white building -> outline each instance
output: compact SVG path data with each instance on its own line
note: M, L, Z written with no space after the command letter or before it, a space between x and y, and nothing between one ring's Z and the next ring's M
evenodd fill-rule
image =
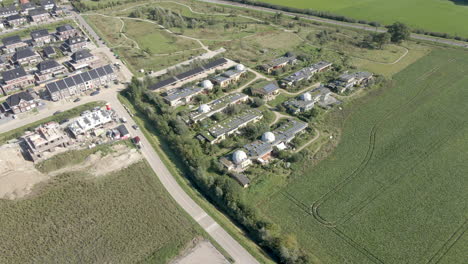
M67 127L70 131L75 137L107 123L112 122L112 112L109 110L99 109L92 111L87 111L83 112L81 116L78 118L71 124Z

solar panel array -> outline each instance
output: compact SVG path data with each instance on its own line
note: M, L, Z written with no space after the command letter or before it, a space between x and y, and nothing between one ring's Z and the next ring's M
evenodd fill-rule
M46 85L46 89L51 93L57 92L61 90L72 88L75 86L77 86L89 81L94 80L113 74L114 72L110 65L106 65L101 67L85 72L72 76L66 78L61 80L49 83Z

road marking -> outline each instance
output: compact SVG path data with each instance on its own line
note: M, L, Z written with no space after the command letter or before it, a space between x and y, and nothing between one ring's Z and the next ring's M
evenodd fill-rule
M215 222L213 223L208 227L207 226L206 230L208 233L212 231L216 228L220 226Z
M207 215L205 212L200 215L194 218L196 222L198 222L203 219L203 218L207 216Z

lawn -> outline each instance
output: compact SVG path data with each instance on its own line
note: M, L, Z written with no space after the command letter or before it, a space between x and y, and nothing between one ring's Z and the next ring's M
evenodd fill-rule
M297 236L301 245L324 263L465 263L468 244L465 232L468 227L467 182L468 164L465 160L468 143L468 127L466 121L468 92L465 88L468 78L468 55L464 51L436 50L395 75L389 85L343 106L343 110L336 109L328 118L342 131L340 143L328 157L317 164L308 160L295 166L289 184L264 200L261 207L262 211L276 223Z
M24 199L12 201L0 200L0 208L2 212L0 216L0 263L25 263L30 262L49 263L53 262L112 263L132 263L139 262L166 263L175 256L195 237L203 233L198 228L170 197L145 160L131 165L127 168L98 178L92 177L83 172L68 173L57 176L41 186L34 196Z
M384 24L390 24L396 21L401 21L415 28L421 28L429 31L444 32L465 37L468 37L468 29L466 25L468 14L468 8L463 5L458 5L450 0L397 0L393 1L377 0L337 0L333 1L313 0L291 0L287 1L281 0L260 0L263 2L292 7L325 11L354 18L380 22Z

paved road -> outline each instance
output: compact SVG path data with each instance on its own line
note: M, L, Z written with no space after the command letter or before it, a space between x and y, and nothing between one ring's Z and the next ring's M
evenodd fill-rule
M255 264L259 262L221 227L194 201L185 192L178 184L173 176L161 160L159 156L141 131L132 130L132 135L140 137L142 145L142 153L168 192L174 199L219 245L233 258L236 263L247 264ZM29 123L37 121L51 115L58 110L66 110L88 102L103 100L109 102L118 115L129 120L128 125L130 127L135 124L132 118L119 101L117 97L117 91L124 87L121 85L113 85L108 89L102 89L100 94L96 96L83 97L81 101L76 103L64 101L53 103L49 103L47 109L41 110L37 115L25 115L20 118L7 123L0 125L0 133L6 132ZM107 47L102 47L97 49L108 57L107 60L114 63L119 61L113 55ZM125 82L130 80L132 75L128 68L120 62L122 66L120 73ZM86 28L91 35L97 35L85 21L82 20L78 22Z
M250 9L254 9L270 13L281 13L288 16L298 16L305 19L318 22L336 25L344 27L359 29L376 32L384 32L387 30L382 28L378 28L361 24L349 23L333 20L321 18L313 16L299 14L268 8L250 5L235 2L219 0L198 0L198 1L231 6L242 7ZM453 46L462 47L468 48L468 43L453 41L453 40L437 38L429 36L417 34L412 33L410 37L414 39L427 41L449 45Z

